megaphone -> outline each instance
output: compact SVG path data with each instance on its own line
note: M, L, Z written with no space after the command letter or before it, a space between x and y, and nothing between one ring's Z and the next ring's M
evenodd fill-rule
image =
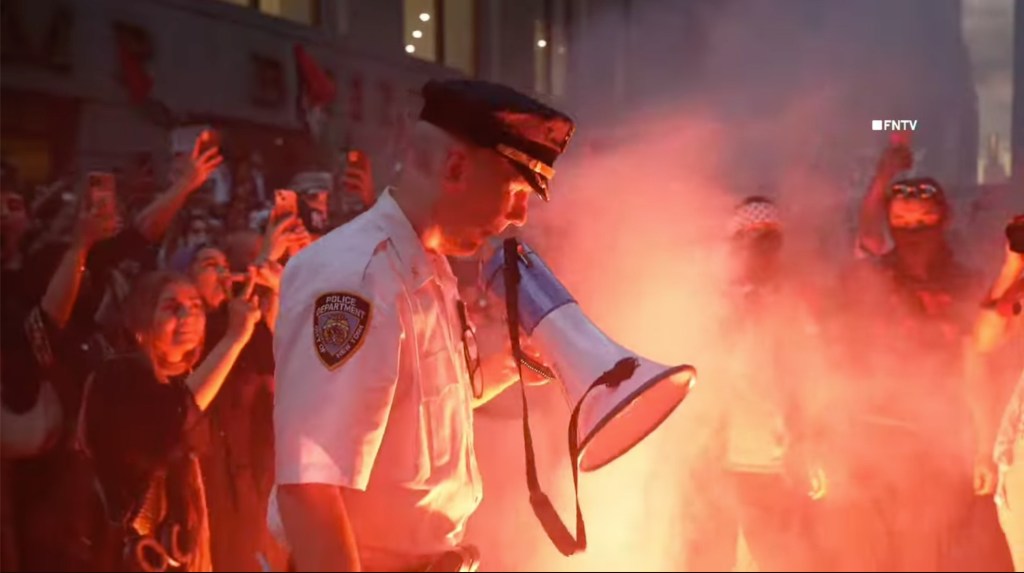
M696 369L689 365L665 366L634 354L611 339L589 320L571 295L534 251L520 241L516 263L519 267L518 320L522 329L556 375L571 406L580 406L577 435L578 461L581 472L597 470L628 452L661 425L685 398L696 381ZM498 249L483 266L489 292L502 299L506 296L505 267L511 263L502 249ZM594 384L617 370L624 374L609 384ZM631 367L624 369L615 367L632 362Z

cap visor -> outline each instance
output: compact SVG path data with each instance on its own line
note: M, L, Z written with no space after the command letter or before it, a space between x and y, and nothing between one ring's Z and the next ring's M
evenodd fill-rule
M514 167L522 174L524 178L533 188L538 195L546 202L550 201L548 190L548 180L541 175L518 163L513 163Z

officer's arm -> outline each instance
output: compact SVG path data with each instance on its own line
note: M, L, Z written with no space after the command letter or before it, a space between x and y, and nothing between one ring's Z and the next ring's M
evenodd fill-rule
M337 486L319 484L301 484L297 485L283 485L278 488L278 504L285 533L291 547L295 570L300 571L361 571L360 561L351 525L340 490Z
M360 565L349 517L341 496L341 487L365 492L387 426L398 381L401 343L405 333L395 308L366 293L368 289L341 284L338 291L308 294L302 291L305 266L299 272L286 270L282 288L282 307L274 342L276 388L274 409L276 476L278 491L278 510L299 571L355 571Z

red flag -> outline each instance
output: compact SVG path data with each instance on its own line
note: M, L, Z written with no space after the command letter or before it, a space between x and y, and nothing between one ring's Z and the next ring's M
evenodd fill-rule
M395 93L393 85L387 81L381 81L378 85L380 92L380 97L381 101L380 108L380 121L383 126L389 127L393 125L394 121L394 115Z
M349 117L352 122L361 122L363 118L363 79L360 74L354 73L350 79L349 102Z
M336 89L333 82L304 48L301 44L294 44L294 50L295 58L301 81L304 86L310 107L328 107L333 101L336 94Z
M127 42L118 41L118 57L120 62L122 74L122 81L126 87L133 102L137 104L146 101L152 91L153 81L143 62L139 58L130 48Z

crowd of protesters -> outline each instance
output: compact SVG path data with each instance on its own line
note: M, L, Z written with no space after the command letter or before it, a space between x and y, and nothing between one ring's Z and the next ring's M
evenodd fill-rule
M336 170L297 172L285 186L295 192L294 210L280 211L275 192L259 169L259 156L227 165L211 131L203 131L190 152L176 154L166 190L154 193L151 173L80 173L40 188L26 189L12 168L5 164L2 193L2 280L3 524L3 571L184 570L248 571L282 567L285 558L265 528L266 505L273 479L272 409L274 392L272 342L282 268L289 258L328 230L327 197L336 187L351 195L348 217L368 207L373 195L368 162L347 162Z
M365 156L328 170L293 173L283 186L296 192L296 210L282 211L258 153L227 166L209 131L201 133L190 152L177 154L165 191L153 192L153 175L116 178L113 207L97 202L91 174L76 174L28 191L6 165L2 182L2 451L3 571L182 570L285 570L287 557L266 528L267 501L273 482L273 340L282 268L300 249L372 204L376 191ZM945 232L952 213L940 181L898 178L911 165L908 150L896 144L884 151L863 203L857 247L835 293L817 297L786 269L783 208L767 197L749 197L738 206L730 229L738 270L730 291L734 312L723 321L722 339L740 359L730 368L708 368L728 389L711 474L698 479L731 485L731 504L693 500L707 533L689 541L692 569L731 569L739 531L759 569L925 570L1009 568L1011 551L1020 571L1024 563L1018 503L1020 470L1012 461L1024 435L1020 391L1013 394L991 357L1020 322L1024 283L1024 247L1008 234L1005 267L991 286L956 257ZM824 381L812 379L829 360L859 374L856 400L830 405ZM1005 536L1000 534L995 505L978 512L974 498L996 495ZM1024 351L1003 360L1019 372Z

